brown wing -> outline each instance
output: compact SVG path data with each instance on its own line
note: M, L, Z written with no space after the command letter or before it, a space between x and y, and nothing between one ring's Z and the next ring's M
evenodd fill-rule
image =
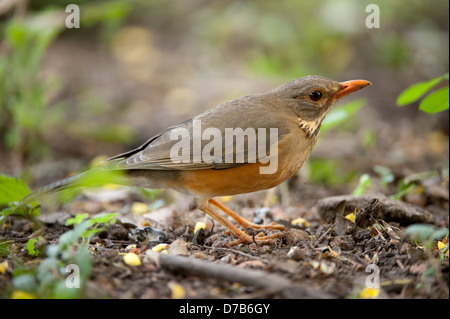
M269 153L270 141L270 128L278 129L278 138L287 133L287 129L284 122L274 114L263 116L263 112L268 112L267 108L264 108L261 99L256 96L250 96L241 98L219 105L192 119L169 128L150 139L140 147L125 153L112 157L108 161L118 160L116 168L123 169L177 170L218 169L224 169L239 166L245 163L257 161L264 161L266 156L258 156L256 147L248 147L258 141L258 128L266 128L264 136L266 149ZM244 143L233 143L231 139L226 139L225 136L232 130L239 133L241 129L249 134L244 134L243 139ZM218 150L212 152L207 160L202 155L202 149L213 141L217 142L220 136L220 140ZM189 144L187 153L182 151L179 144L183 133L186 137L185 142ZM205 130L212 128L215 134L209 136ZM198 141L200 147L194 147L193 140ZM256 140L251 137L256 136ZM238 157L241 161L237 162Z

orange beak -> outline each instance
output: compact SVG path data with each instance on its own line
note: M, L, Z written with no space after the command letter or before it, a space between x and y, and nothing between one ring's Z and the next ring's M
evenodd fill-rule
M342 97L351 93L359 90L372 84L371 82L364 80L352 80L350 81L342 82L340 83L341 87L341 90L337 92L334 96L336 100L342 98Z

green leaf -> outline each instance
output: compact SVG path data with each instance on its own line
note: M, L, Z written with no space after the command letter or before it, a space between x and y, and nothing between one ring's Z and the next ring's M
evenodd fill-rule
M33 238L29 239L26 245L27 251L28 249L28 254L33 256L37 256L39 253L39 252L35 250L34 245L37 241L37 238Z
M26 245L27 250L29 255L36 256L40 256L38 255L42 252L37 249L36 248L36 243L40 242L41 244L44 240L41 235L37 238L33 238L29 239Z
M345 121L353 115L362 107L365 105L366 101L365 99L357 99L343 106L337 108L330 112L327 116L322 123L321 130L323 132L331 129Z
M42 236L37 237L39 238L33 238L29 239L26 245L27 250L29 254L30 255L35 256L39 256L41 253L40 249L39 251L39 246L36 246L36 243L42 244L45 241ZM38 249L35 248L38 247Z
M14 201L18 201L31 192L26 183L16 178L9 176L0 174L0 205L4 205Z
M69 247L74 244L78 242L78 240L82 238L85 232L91 225L89 221L90 220L85 220L75 226L71 231L66 232L59 237L58 245L59 251L64 251ZM69 250L69 254L71 253Z
M394 199L401 200L403 196L404 196L411 191L417 186L413 183L406 182L404 179L401 179L397 185L397 193L393 195L390 196L390 198Z
M315 158L310 160L307 166L309 173L308 178L312 183L319 184L324 184L331 187L336 187L347 183L353 179L355 175L355 171L342 171L342 164L339 160L333 159L325 159Z
M363 174L360 178L358 187L352 192L352 195L363 195L368 187L371 185L371 179L369 175L367 174Z
M403 91L398 97L396 102L398 106L403 106L414 102L421 98L424 95L431 89L438 84L444 80L450 78L448 73L438 77L424 82L420 82L412 85Z
M88 213L84 213L82 214L78 214L73 218L68 218L66 221L65 225L68 226L81 223L84 220L89 217L89 215Z
M449 87L447 86L436 91L430 94L423 99L420 104L419 109L425 112L430 113L435 113L443 111L449 109Z
M109 225L111 223L115 223L116 221L115 217L119 214L117 213L109 213L111 214L107 214L95 217L96 218L91 218L90 220L92 224L98 223L96 224L104 223L107 225Z

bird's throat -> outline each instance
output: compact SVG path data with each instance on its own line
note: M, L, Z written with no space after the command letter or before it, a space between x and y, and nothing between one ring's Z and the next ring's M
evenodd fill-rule
M298 118L298 124L301 129L306 133L306 137L309 138L316 138L320 130L321 125L323 120L323 116L321 119L309 121Z

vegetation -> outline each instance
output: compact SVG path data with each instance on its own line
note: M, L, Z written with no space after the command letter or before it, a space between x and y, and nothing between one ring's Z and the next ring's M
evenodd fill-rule
M412 85L403 91L399 96L397 100L397 106L403 106L415 102L421 98L439 84L443 81L449 80L449 74L447 73L443 75L432 79L427 81L417 83ZM420 102L419 109L427 113L435 113L444 111L449 109L449 86L447 85L429 94Z

